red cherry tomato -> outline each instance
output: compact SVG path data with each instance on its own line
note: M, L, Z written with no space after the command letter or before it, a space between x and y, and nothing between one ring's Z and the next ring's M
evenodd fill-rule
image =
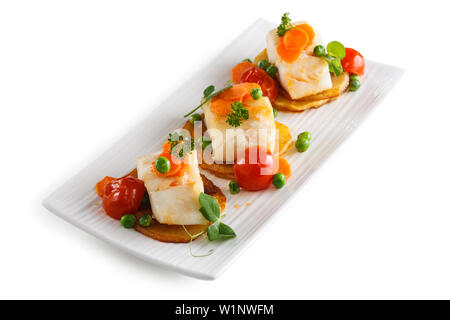
M278 95L278 86L275 80L270 76L263 70L257 67L251 67L243 72L239 80L239 83L256 83L260 85L263 92L263 96L267 96L272 103Z
M351 48L346 48L346 55L345 57L341 62L344 71L345 71L349 73L359 75L363 75L365 70L365 61L363 56L357 51Z
M238 184L245 189L251 191L263 190L270 186L274 172L274 158L267 149L259 146L253 146L246 149L246 151L238 158L233 167L234 173Z
M124 214L134 214L136 213L145 194L146 188L143 181L133 177L128 176L123 178L113 180L104 187L103 202L103 207L106 213L111 217L119 220Z

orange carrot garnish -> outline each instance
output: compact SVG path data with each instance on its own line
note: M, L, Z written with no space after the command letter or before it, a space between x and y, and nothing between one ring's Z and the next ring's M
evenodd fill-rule
M300 55L301 51L292 51L288 50L285 48L283 40L284 36L282 37L280 37L279 42L277 47L277 51L279 55L282 60L288 63L291 63L297 60Z
M309 37L306 31L302 29L299 29L293 28L286 32L286 33L283 38L283 43L285 48L290 51L301 51L305 49L309 41Z
M309 25L305 23L303 24L296 25L296 27L295 28L304 30L308 35L309 41L306 46L307 47L311 45L313 40L315 36L315 33L312 27Z
M231 104L236 101L241 103L247 99L251 98L251 90L255 88L261 89L260 85L253 83L242 83L234 85L232 88L226 90L211 100L210 111L220 116L225 116L231 112Z
M279 165L278 172L284 174L285 178L288 179L291 175L291 170L289 162L284 158L279 158Z

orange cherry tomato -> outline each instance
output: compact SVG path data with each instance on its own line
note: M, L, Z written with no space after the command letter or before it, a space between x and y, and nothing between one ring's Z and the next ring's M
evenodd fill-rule
M365 61L363 56L357 51L351 48L346 48L346 55L342 61L341 59L341 64L343 68L344 71L353 74L359 75L363 75L365 71Z
M274 172L274 158L266 148L259 146L251 146L245 150L245 152L238 158L233 166L234 173L239 186L249 191L256 191L265 189L271 185L272 179Z
M232 70L231 80L236 84L239 83L239 80L242 74L243 73L248 69L255 66L254 64L248 61L243 61L235 66Z
M245 82L250 83L254 83L258 84L263 92L263 96L267 96L272 103L278 95L278 85L274 79L267 74L267 72L255 66L246 70L241 76L238 83L243 83Z
M143 181L133 177L129 176L122 178L113 180L104 187L103 202L103 207L107 215L115 219L120 220L123 215L128 214L134 214L136 213L145 194L146 188Z
M97 183L95 188L96 192L97 193L99 197L103 197L104 193L105 186L114 180L116 180L117 179L109 176L107 176L102 179L102 180Z

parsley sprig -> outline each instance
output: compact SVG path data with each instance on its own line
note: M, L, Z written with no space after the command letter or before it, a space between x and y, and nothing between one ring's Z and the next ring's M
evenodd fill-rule
M186 138L182 135L179 134L175 132L176 133L169 133L168 141L170 148L170 153L182 161L185 157L186 155L185 151L189 154L195 149L196 143L194 139L190 138Z
M289 30L294 27L290 18L289 17L289 13L287 12L285 13L284 13L281 19L281 23L277 28L277 33L279 37L284 36L285 33Z
M224 88L218 91L214 92L215 88L213 85L208 86L204 91L203 102L198 106L190 112L188 114L184 115L184 118L188 117L194 113L206 103L216 96L223 92L224 91L234 86L230 80L226 83Z
M249 113L247 109L243 107L243 104L237 101L236 101L231 104L232 113L227 114L226 119L227 117L226 122L231 126L235 127L239 127L242 123L243 120L248 120L249 118Z

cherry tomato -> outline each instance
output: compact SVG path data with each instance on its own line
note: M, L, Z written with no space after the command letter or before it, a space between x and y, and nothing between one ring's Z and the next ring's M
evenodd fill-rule
M143 181L127 175L127 177L116 179L107 184L104 189L103 200L103 207L107 215L115 219L120 220L123 215L128 214L136 214L142 199L147 191Z
M232 70L231 79L235 84L238 84L241 76L246 70L255 66L254 64L248 61L243 61L235 66Z
M263 190L270 186L274 172L274 158L266 148L259 146L251 146L245 150L245 152L238 158L233 167L234 173L239 186L247 190L252 191Z
M116 180L117 179L109 176L107 176L102 179L102 180L97 183L95 189L99 197L103 198L105 186L114 180Z
M278 95L278 86L276 82L272 77L267 74L267 72L257 67L251 67L244 71L239 79L239 83L243 83L245 82L252 83L256 83L260 85L263 92L263 95L268 97L272 103Z
M346 55L345 57L341 62L344 71L345 71L349 73L359 75L363 75L365 70L365 61L363 56L357 51L351 48L346 48Z

